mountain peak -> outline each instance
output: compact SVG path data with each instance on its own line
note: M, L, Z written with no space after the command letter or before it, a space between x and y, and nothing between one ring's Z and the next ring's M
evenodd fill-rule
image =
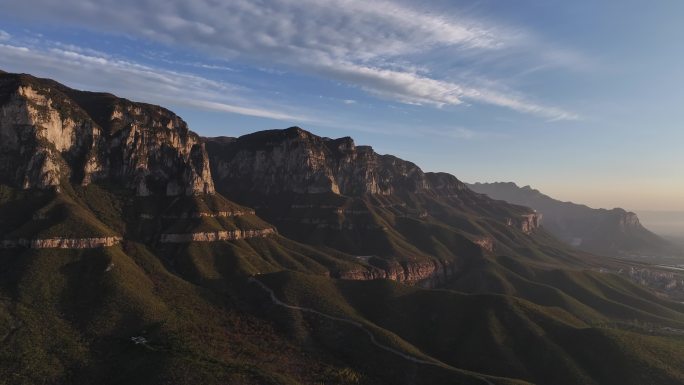
M305 130L298 126L293 126L283 130L285 133L299 136L304 137L312 136L313 135L310 131Z

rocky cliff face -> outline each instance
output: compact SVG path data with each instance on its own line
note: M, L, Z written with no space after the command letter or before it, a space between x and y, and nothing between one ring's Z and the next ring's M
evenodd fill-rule
M180 234L162 234L160 240L163 243L178 243L201 242L207 242L228 241L255 238L262 238L277 234L276 233L275 229L271 228L265 229L243 230L218 231L212 232L178 233Z
M388 155L380 155L367 146L357 146L350 137L336 139L322 138L296 127L284 130L266 131L244 136L236 140L206 138L208 148L213 148L212 165L217 183L222 183L222 188L242 193L251 192L266 195L285 193L331 193L352 196L367 194L388 195L429 190L434 184L435 190L445 193L454 193L466 187L455 179L440 178L438 174L428 175L413 163Z
M212 194L214 190L207 156L199 137L188 129L186 123L173 113L160 107L136 103L107 94L91 93L73 90L50 80L39 79L26 75L0 74L0 180L27 189L33 188L42 189L54 188L59 190L62 183L88 184L100 180L112 181L133 189L141 196L154 194L177 195Z
M416 285L430 288L437 287L448 281L458 270L457 266L445 261L430 260L432 261L422 261L406 262L402 264L393 261L382 263L382 266L368 269L360 269L335 272L329 274L334 278L350 280L359 280L388 279L411 285Z
M519 229L523 232L527 234L531 234L535 230L540 227L541 221L543 217L542 214L536 213L532 213L519 216L515 218L508 218L507 222L509 226L513 226Z
M22 248L26 247L34 249L56 248L65 249L88 249L114 246L118 244L122 241L122 237L106 237L84 238L58 238L27 239L9 240L0 240L0 248Z
M638 229L643 228L637 215L637 214L618 209L617 216L618 217L617 222L619 227L624 230L631 229Z
M451 174L424 172L415 164L390 155L380 155L368 146L357 146L350 137L336 139L322 138L297 127L287 129L263 131L236 138L204 138L211 161L212 172L220 192L243 203L256 207L273 205L266 197L276 197L280 199L283 194L305 195L328 194L349 197L373 196L391 200L385 203L374 202L373 207L386 208L393 206L401 215L424 218L430 214L430 210L420 207L407 208L406 202L391 201L393 196L401 200L413 195L431 196L448 200L450 205L481 215L495 216L528 234L539 227L539 216L531 210L523 207L508 207L504 202L496 202L485 196L473 193L465 184ZM335 205L329 201L313 204L304 198L306 203L280 202L279 212L288 211L292 216L287 220L314 223L320 228L350 228L360 226L343 219L353 216L371 215L367 207L351 210L341 201ZM327 214L316 217L301 217L297 212L318 210Z
M482 236L474 239L473 242L482 248L484 251L489 252L493 252L495 247L494 244L494 238L490 236Z

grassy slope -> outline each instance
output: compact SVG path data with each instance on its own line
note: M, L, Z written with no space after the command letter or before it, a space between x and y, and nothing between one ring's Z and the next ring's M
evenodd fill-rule
M86 188L65 186L63 194L0 188L0 224L4 238L83 237L113 235L124 235L129 241L122 247L87 250L40 250L12 249L0 250L0 374L0 383L210 383L280 384L314 383L317 378L333 382L360 375L345 366L334 366L334 359L313 359L273 331L267 323L249 316L231 296L231 282L256 271L274 271L286 268L323 274L329 270L345 268L350 257L335 251L325 253L278 236L233 242L162 245L155 241L161 233L266 228L271 227L254 215L220 218L162 219L162 214L175 215L244 209L218 196L171 199L139 199L112 186L91 185ZM146 346L132 344L130 337L143 334L151 342ZM156 219L146 219L141 214L153 215ZM152 249L135 241L146 241Z
M385 202L355 201L349 208L367 210L367 222L385 227L375 244L378 250L400 250L406 259L427 256L459 262L460 273L450 284L455 291L421 290L386 281L358 282L335 281L324 277L328 271L357 268L359 262L335 249L306 246L279 236L230 242L161 245L154 240L162 233L264 228L271 226L254 215L223 218L192 218L192 213L239 210L245 209L218 196L174 199L138 199L107 185L68 189L64 195L34 194L3 188L0 210L50 213L62 204L61 215L12 217L29 237L51 234L63 236L123 234L130 240L124 247L95 250L3 250L0 334L4 340L0 370L23 383L37 383L42 377L55 382L236 383L455 383L482 382L476 372L494 375L493 382L508 383L505 377L540 383L636 383L648 376L666 384L683 380L675 356L684 350L681 337L651 335L664 325L684 330L684 309L618 277L591 271L594 261L569 253L542 232L531 238L497 222L454 209L441 208L442 217L419 218L416 214L430 205L448 205L435 199L421 198L404 206ZM377 350L362 330L273 307L259 290L244 283L246 275L284 270L301 272L270 275L266 278L284 300L363 322L382 343L417 357L444 363L443 367L408 363L400 357ZM469 239L485 232L496 236L498 256L483 254ZM610 356L610 367L629 367L625 375L611 375L597 360L596 350ZM150 342L147 346L131 344L130 337L143 334ZM267 365L255 365L265 355L272 358Z
M84 207L76 196L69 194L57 194L48 191L42 192L29 192L15 189L4 185L0 185L0 229L1 239L66 237L71 238L83 238L118 235L115 231L109 228L97 218L96 214Z
M351 318L364 323L376 333L378 340L417 355L428 355L457 368L540 383L571 384L640 384L644 383L675 384L684 380L681 353L684 348L684 337L671 335L663 336L649 335L643 331L631 331L616 327L594 326L557 307L544 307L513 297L487 294L471 295L448 291L418 289L399 285L390 281L371 281L367 282L335 281L289 273L281 273L260 278L277 292L278 297L289 303L314 308L329 314ZM320 321L311 316L299 316L299 320L291 320L290 329L303 330ZM357 351L360 360L381 360L377 351ZM344 338L354 339L354 346L364 346L363 336L350 334ZM607 364L600 359L601 354L610 354ZM431 378L422 378L425 383L435 383ZM316 335L318 339L327 340L327 336Z
M682 381L681 362L676 358L683 348L682 337L662 337L610 327L589 327L589 323L559 308L543 307L505 295L469 295L443 290L424 290L381 280L365 282L337 281L306 274L278 273L263 278L286 302L312 307L333 315L352 318L364 323L383 343L417 357L436 358L447 365L442 368L407 363L397 357L378 351L358 329L272 307L262 291L238 278L220 289L189 283L180 269L171 274L164 263L141 244L130 243L124 248L83 251L26 251L20 254L3 250L1 301L0 336L3 336L1 374L13 375L11 383L36 383L43 379L67 379L71 383L260 383L441 383L478 383L480 377L467 374L472 371L545 383L643 383L645 377L664 384ZM128 339L139 334L150 340L148 346L134 345ZM610 355L610 363L598 365L600 354ZM617 374L606 371L605 366L626 368ZM493 383L514 383L493 377Z
M53 383L123 383L284 384L311 383L346 376L357 376L353 370L320 352L321 357L315 357L285 339L264 321L249 315L234 289L227 288L219 292L192 284L167 270L157 257L140 244L128 243L124 250L119 247L78 252L73 250L1 251L0 288L0 383L14 384ZM136 345L129 340L133 336L143 336L149 341L147 345Z

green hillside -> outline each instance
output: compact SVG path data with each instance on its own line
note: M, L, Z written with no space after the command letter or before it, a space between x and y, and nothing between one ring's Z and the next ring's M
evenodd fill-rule
M667 356L677 354L684 346L684 336L661 331L651 331L636 324L628 325L608 324L598 313L582 320L570 312L555 306L540 306L519 298L489 294L467 294L446 290L429 290L403 286L390 281L334 281L288 273L279 273L258 278L275 291L277 297L287 303L317 310L326 314L357 321L375 334L378 341L418 357L431 357L451 367L498 376L515 378L542 384L640 384L644 383L677 384L684 379L680 358ZM318 316L282 310L294 317L283 327L296 328L302 333L321 322ZM362 354L361 361L382 360L383 352L355 350L355 358ZM596 361L603 354L609 355L611 367L625 369L611 372ZM360 347L369 344L367 336L352 334L351 338L362 340L349 345ZM314 337L325 342L331 337L314 331ZM417 383L436 383L430 378L421 378ZM341 345L342 355L347 350Z

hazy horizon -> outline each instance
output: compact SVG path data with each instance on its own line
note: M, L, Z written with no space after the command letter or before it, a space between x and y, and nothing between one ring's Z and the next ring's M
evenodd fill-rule
M675 238L684 245L684 211L669 212L667 211L653 211L643 210L637 212L640 218L641 223L650 230L655 233L662 236Z
M467 182L511 181L533 187L555 198L599 208L621 207L633 211L684 211L684 132L679 125L684 121L683 52L676 49L684 32L684 3L671 1L648 4L634 1L522 2L423 2L346 0L342 2L273 0L258 3L229 2L218 7L205 0L191 2L154 0L103 2L96 6L86 1L8 0L0 17L0 69L51 78L77 88L115 93L123 97L162 105L179 113L199 134L237 136L253 131L297 125L326 137L352 136L360 143L414 162L427 171L446 171Z
M467 183L506 183L510 182L514 183L520 187L529 186L554 199L565 202L570 202L585 205L597 209L607 209L620 208L638 213L684 213L684 208L672 208L668 205L656 200L651 202L651 207L638 206L644 200L637 196L632 199L622 199L622 204L617 204L618 199L610 194L614 191L609 188L603 191L582 189L582 186L562 185L558 184L554 185L550 184L546 187L540 187L548 185L542 181L538 184L530 183L526 183L514 180L462 180ZM674 192L669 194L673 200L677 198Z

